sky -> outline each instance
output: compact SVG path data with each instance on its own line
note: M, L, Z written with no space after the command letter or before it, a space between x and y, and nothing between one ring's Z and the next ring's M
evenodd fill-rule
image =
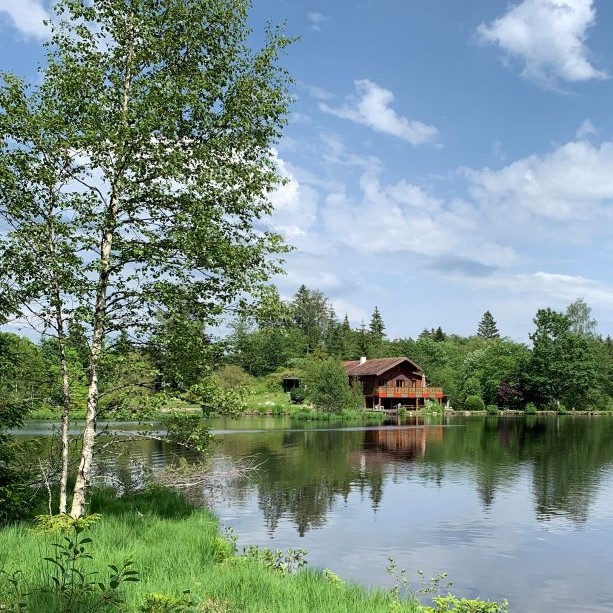
M484 311L491 310L502 334L526 342L538 307L562 309L579 297L589 303L602 335L613 334L613 112L613 3L606 0L335 0L331 1L255 0L250 16L255 45L266 24L285 22L287 35L298 38L281 60L294 79L290 120L274 152L286 183L271 196L276 208L266 225L282 234L295 250L285 258L287 275L273 279L284 298L290 299L300 284L325 292L341 319L346 312L354 325L369 321L375 306L381 310L389 338L415 336L425 327L466 335L474 334ZM48 32L41 22L50 13L48 0L0 0L0 68L33 79Z

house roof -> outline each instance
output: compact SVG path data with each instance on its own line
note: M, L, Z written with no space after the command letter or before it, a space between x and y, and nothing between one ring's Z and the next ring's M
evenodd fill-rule
M384 358L367 360L361 364L359 360L342 362L349 376L362 376L373 375L378 376L404 362L407 362L422 374L423 370L416 363L405 357L392 357L390 358Z

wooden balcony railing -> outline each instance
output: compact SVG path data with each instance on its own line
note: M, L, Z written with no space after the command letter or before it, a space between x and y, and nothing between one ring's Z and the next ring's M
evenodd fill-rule
M426 398L439 399L444 397L443 387L403 387L381 386L374 389L374 395L383 398Z

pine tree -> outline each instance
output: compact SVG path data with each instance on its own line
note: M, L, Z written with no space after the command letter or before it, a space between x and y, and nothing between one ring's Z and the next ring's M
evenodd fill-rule
M377 306L375 306L375 309L372 315L371 320L369 327L369 331L372 337L376 340L382 340L385 335L385 325L382 318Z
M486 339L492 339L501 338L498 330L497 325L490 311L488 309L484 314L479 324L477 334L478 337Z

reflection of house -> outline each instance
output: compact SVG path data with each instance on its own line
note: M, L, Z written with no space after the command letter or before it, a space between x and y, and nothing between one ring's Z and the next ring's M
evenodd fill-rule
M444 396L442 387L427 387L425 375L420 367L406 357L385 358L368 360L364 357L357 361L348 361L343 363L349 378L361 382L365 399L365 408L370 409L380 408L389 410L400 405L409 408L417 408L425 403L425 399L432 399L440 403Z
M388 428L367 431L365 435L364 446L365 451L385 453L395 457L405 459L424 455L428 442L443 442L443 426L433 426L427 427L423 426L416 428Z

